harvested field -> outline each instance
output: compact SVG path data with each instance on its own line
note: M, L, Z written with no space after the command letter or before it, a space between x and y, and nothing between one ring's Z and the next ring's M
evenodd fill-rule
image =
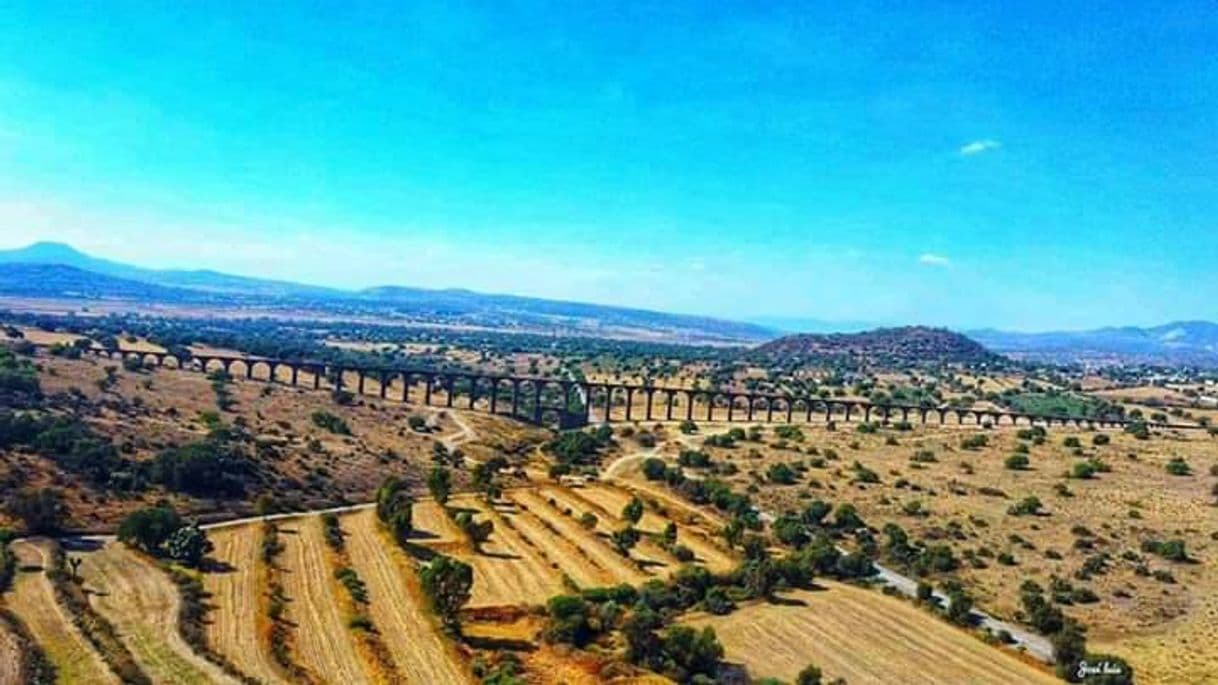
M612 582L612 576L601 567L592 563L585 557L575 542L554 534L536 514L518 508L516 515L509 517L523 537L533 542L549 559L558 560L562 570L576 583L584 587L588 587L604 585Z
M511 499L546 521L556 529L558 534L573 542L592 563L606 570L617 582L640 583L646 580L649 576L630 561L619 554L608 543L589 531L585 530L575 521L566 517L536 492L517 489L509 494Z
M317 675L325 682L346 685L369 682L349 628L339 609L338 591L327 556L327 548L320 519L316 515L282 521L279 535L286 548L280 557L283 568L281 575L288 600L286 614L288 621L295 625L293 650L296 661Z
M62 606L56 601L53 589L43 570L50 559L49 541L21 540L12 543L11 548L22 567L39 570L20 570L14 580L13 588L4 596L5 605L22 619L57 671L60 682L71 683L119 683L106 664L76 628Z
M282 676L261 637L264 618L263 597L266 593L266 570L261 568L260 549L261 532L258 523L209 530L209 537L215 546L212 557L227 570L209 573L204 576L204 587L211 596L208 601L213 607L209 615L207 638L211 648L224 655L244 673L270 685L286 685L289 681Z
M721 549L710 540L706 531L694 526L678 523L678 542L690 548L695 554L698 562L705 564L713 572L726 572L737 564L732 555ZM631 493L609 485L595 484L580 488L570 490L571 495L589 503L614 516L615 520L620 521L620 513L633 497ZM669 521L648 508L645 512L638 527L643 532L654 534L661 533ZM660 502L661 506L667 506L664 502ZM644 501L650 498L643 496Z
M483 544L481 553L471 555L465 560L473 567L474 577L473 594L470 607L543 603L561 588L561 573L524 541L520 534L504 523L503 516L492 510L476 497L461 497L450 501L450 505L478 510L477 519L482 520L488 517L494 522L494 529L488 541Z
M726 650L726 660L746 666L752 678L775 677L791 682L807 664L819 665L827 679L842 677L853 683L909 683L914 673L919 683L962 683L1004 685L1011 683L1057 683L1054 677L902 601L877 592L837 583L824 583L825 591L798 591L787 596L792 603L747 605L726 616L693 615L686 623L697 627L712 626Z
M16 637L0 622L0 685L20 685L22 655L21 647Z
M570 511L570 518L577 521L583 513L591 513L598 518L594 533L611 545L610 536L613 531L626 527L627 523L619 514L598 506L579 496L578 490L569 490L554 488L542 488L539 493L548 501L553 498L564 516ZM680 565L677 560L645 535L630 552L631 558L638 561L651 573L671 573ZM642 521L637 528L644 533L660 533L663 529L663 522L653 530L646 529Z
M180 599L176 585L161 569L116 541L109 541L98 551L80 555L83 560L80 571L91 604L95 610L114 625L120 637L145 672L156 681L179 683L224 683L236 685L237 681L191 649L178 631L178 615Z
M469 682L469 676L455 651L438 632L423 602L411 563L404 553L379 533L374 511L368 510L345 516L343 520L346 536L346 548L352 564L367 585L371 617L391 653L400 674L410 683L456 683Z

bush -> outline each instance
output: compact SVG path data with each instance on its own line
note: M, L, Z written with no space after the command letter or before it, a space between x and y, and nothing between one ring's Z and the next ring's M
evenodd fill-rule
M1008 514L1015 516L1034 515L1041 514L1042 504L1038 498L1034 496L1028 496L1008 508Z
M988 437L984 434L975 434L964 438L961 442L961 448L967 450L976 450L984 448L988 445Z
M778 463L771 466L767 471L767 477L770 482L785 485L791 485L796 482L797 476L795 472L786 463Z
M1110 444L1111 439L1109 435L1102 433L1098 433L1093 436L1091 441L1094 446L1102 446Z
M458 617L460 609L469 601L473 580L472 568L463 562L443 555L438 555L418 569L423 590L431 606L448 630L459 631Z
M1180 457L1174 457L1165 464L1165 469L1168 474L1175 476L1186 476L1191 475L1191 469L1185 460Z
M171 534L165 542L165 556L188 567L197 568L214 547L203 530L196 524L179 528Z
M312 422L317 426L334 434L343 435L351 435L350 429L346 422L339 416L323 410L319 410L312 413L311 418Z
M1005 459L1004 464L1004 468L1011 470L1024 470L1028 468L1030 461L1027 455L1023 454L1012 454Z
M663 480L667 467L663 460L655 457L649 457L644 460L642 467L643 473L647 480L652 481Z

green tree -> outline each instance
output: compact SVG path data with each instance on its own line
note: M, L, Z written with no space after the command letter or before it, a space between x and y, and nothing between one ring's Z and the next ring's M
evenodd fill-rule
M204 531L196 523L188 526L179 528L171 534L165 542L165 554L170 558L192 568L197 568L206 556L215 548Z
M637 497L633 497L629 503L622 509L622 517L628 521L632 525L637 525L644 513L644 505L641 499Z
M822 670L813 665L809 665L799 672L794 685L821 685L822 681Z
M442 555L438 555L428 563L421 566L419 572L422 586L432 608L440 617L446 628L456 633L460 633L459 611L470 599L473 580L472 568L464 562Z
M162 553L162 545L177 531L182 527L183 523L179 515L170 506L155 506L142 508L131 513L121 522L117 536L120 542L139 548L150 554L158 555Z
M429 491L438 504L445 505L451 493L452 487L452 483L451 474L448 469L441 466L436 466L431 471L428 478L428 487Z

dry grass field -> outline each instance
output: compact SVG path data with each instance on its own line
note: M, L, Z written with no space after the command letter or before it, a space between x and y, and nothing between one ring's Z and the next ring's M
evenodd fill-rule
M1096 592L1100 601L1063 607L1088 627L1091 647L1128 658L1143 682L1196 682L1196 677L1218 679L1218 651L1209 647L1218 631L1218 615L1213 598L1218 592L1218 529L1211 471L1218 462L1218 440L1199 431L1168 431L1144 441L1123 433L1106 431L1107 444L1092 444L1097 432L1053 427L1043 445L1031 445L1008 427L987 431L988 445L964 450L961 439L978 431L952 427L862 434L844 427L836 431L804 426L805 441L779 447L768 429L761 442L743 442L732 448L704 448L716 460L734 464L739 473L727 478L739 492L749 489L766 512L798 511L811 499L854 504L865 521L878 531L889 521L904 528L913 540L948 544L963 566L956 573L986 611L1007 619L1016 617L1019 584L1030 578L1046 587L1053 575ZM1173 562L1142 550L1144 541L1182 539L1192 561ZM777 462L794 466L799 476L795 485L769 483L766 471ZM1012 516L1007 509L1029 494L1043 502L1043 516ZM1094 460L1108 469L1085 479L1066 477L1076 463ZM1080 581L1075 576L1089 557L1106 554L1105 570ZM1030 467L1023 470L1006 469L1004 460L1027 442ZM879 484L856 483L855 462L879 475ZM663 487L641 482L636 459L626 472L637 486L653 493ZM1190 466L1190 475L1169 475L1166 464L1177 456ZM683 444L674 440L662 445L659 453L672 460ZM1063 444L1069 437L1080 441L1079 455ZM914 461L915 452L932 455Z
M20 564L12 589L3 596L3 603L22 619L55 668L61 683L100 683L117 685L118 679L113 676L105 663L75 626L65 608L57 602L50 582L45 575L45 569L50 559L52 542L44 540L33 539L16 541L10 545Z
M320 520L314 516L303 516L286 521L280 524L280 536L286 547L281 557L283 586L289 599L286 612L288 623L294 626L293 656L297 662L326 682L350 684L371 682L354 641L354 637L339 609L338 594L341 590L332 577L333 570L327 560L327 551Z
M209 683L235 685L238 681L224 673L220 668L198 655L183 639L178 629L179 593L168 575L151 562L117 542L109 541L98 550L79 554L81 559L80 574L90 601L96 611L116 627L120 637L148 676L158 682L181 683L185 685Z
M822 591L801 591L784 595L782 603L752 603L726 616L693 615L685 622L696 627L711 626L724 646L727 661L742 664L753 678L776 677L792 683L800 670L811 663L820 666L827 680L843 678L849 683L889 683L895 685L913 683L999 685L1061 682L1041 669L986 644L947 623L928 618L926 613L900 600L872 591L826 581Z
M264 606L267 582L267 572L260 558L261 529L258 523L212 529L208 535L215 547L211 556L217 563L217 570L204 574L204 584L212 607L207 628L207 639L210 646L233 662L240 671L269 685L286 685L290 682L275 663L263 638L266 620Z

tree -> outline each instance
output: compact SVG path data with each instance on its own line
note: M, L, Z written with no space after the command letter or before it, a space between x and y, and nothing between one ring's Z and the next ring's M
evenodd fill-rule
M627 527L611 534L611 540L618 551L624 556L629 556L629 552L638 542L640 538L639 531L631 526Z
M431 471L428 478L428 487L429 491L438 504L445 505L451 493L452 487L451 473L445 468L441 466L436 466Z
M179 515L170 506L156 506L143 508L131 513L121 522L118 532L118 540L128 545L137 547L152 555L160 555L162 545L177 531L182 527L183 523Z
M1062 629L1050 636L1058 676L1070 682L1077 682L1081 680L1078 675L1078 663L1086 657L1086 638L1078 623L1070 619L1066 619Z
M189 526L179 528L171 534L165 543L165 553L170 558L192 568L197 568L214 547L204 531L196 523Z
M713 629L707 626L701 631L682 625L673 625L666 628L663 639L663 651L668 660L675 666L675 672L669 674L683 682L687 682L697 675L713 676L724 653L724 649L718 641Z
M422 566L419 571L422 587L433 609L439 616L447 629L459 633L459 611L470 599L473 580L472 568L463 562L443 555L437 555L433 560Z
M647 480L652 481L660 480L664 478L667 468L665 462L661 459L653 457L649 457L644 460L642 467L643 473Z
M665 544L670 547L674 545L678 538L678 529L675 522L669 521L662 532L662 538Z
M68 511L62 493L57 489L43 488L38 490L28 489L20 490L10 497L6 509L11 516L22 521L27 532L34 535L55 533L61 530L67 519Z
M635 609L622 625L622 632L627 645L626 659L631 662L654 670L660 667L663 657L663 644L654 631L663 625L663 619L647 605Z
M794 685L821 685L822 681L822 670L813 665L809 665L799 672Z
M622 509L622 517L628 521L632 525L636 525L642 518L644 511L644 505L641 499L637 497L633 497L629 503Z
M725 526L722 530L722 534L729 548L733 549L741 543L744 532L744 526L739 518L732 518Z
M783 514L772 525L772 529L776 538L784 544L798 549L805 545L810 539L800 518L790 514Z
M581 597L572 595L559 595L551 598L547 603L549 622L545 632L546 638L554 642L566 643L581 647L592 639L594 632L589 624L590 609L588 602Z
M381 522L387 525L397 541L402 542L407 540L412 532L413 514L413 499L407 489L406 483L393 476L388 476L376 493L376 515Z
M598 522L598 519L594 513L585 511L581 516L579 520L581 526L588 530L594 530Z

